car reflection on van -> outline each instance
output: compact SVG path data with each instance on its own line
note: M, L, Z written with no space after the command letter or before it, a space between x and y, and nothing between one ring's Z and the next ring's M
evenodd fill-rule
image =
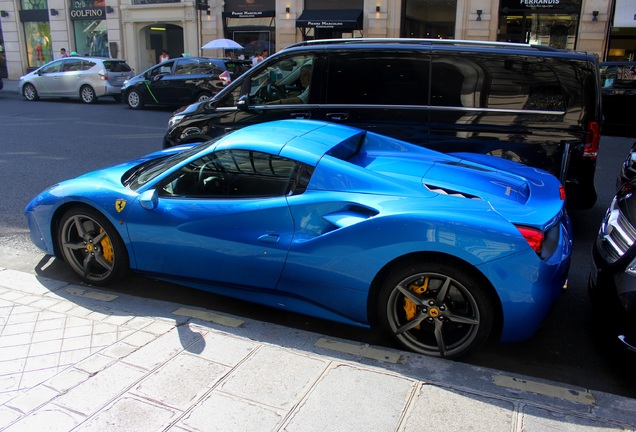
M636 127L634 127L634 119L633 108L636 101L636 62L603 62L599 64L602 87L603 119L603 132L607 134L624 135L636 135Z

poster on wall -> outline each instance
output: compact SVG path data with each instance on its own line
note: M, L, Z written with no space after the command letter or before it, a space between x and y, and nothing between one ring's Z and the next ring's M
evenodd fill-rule
M616 0L613 27L636 27L636 2L633 0Z

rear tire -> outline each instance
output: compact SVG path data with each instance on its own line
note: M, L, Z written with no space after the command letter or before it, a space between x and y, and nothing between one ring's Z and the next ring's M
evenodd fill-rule
M90 104L96 103L98 99L94 90L91 86L85 85L80 88L80 96L81 100L85 103Z
M453 263L409 261L395 268L386 280L379 292L378 315L382 327L403 347L418 353L437 357L456 358L468 355L484 343L491 334L495 315L495 307L494 302L478 281L466 267Z

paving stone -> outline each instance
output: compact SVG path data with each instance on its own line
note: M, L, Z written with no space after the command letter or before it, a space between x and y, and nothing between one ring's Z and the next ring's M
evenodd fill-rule
M169 423L172 418L176 416L179 412L167 407L161 407L148 402L125 396L115 402L115 403L101 411L95 416L79 426L74 432L97 432L112 431L151 432L163 430Z
M593 432L616 430L624 430L622 426L608 424L607 422L596 419L590 417L576 416L569 414L552 411L531 406L524 406L521 427L524 432L538 432L549 431L572 432Z
M180 354L162 366L135 388L132 392L173 407L185 410L197 400L231 369L230 368L189 354Z
M0 406L0 429L5 427L19 419L22 415L21 413L13 409L4 406Z
M339 365L326 373L315 385L284 428L285 431L311 432L346 431L392 431L397 429L407 401L414 390L414 381L400 377L381 373L377 371L356 368L348 365ZM453 430L444 426L443 430Z
M63 393L85 381L90 377L89 373L74 368L70 368L64 371L63 371L47 381L43 384L61 393Z
M404 422L404 432L411 432L424 430L434 425L443 425L443 429L451 431L456 430L484 431L484 432L513 430L513 415L515 408L513 403L508 401L460 392L423 383L417 396L411 404L412 408Z
M184 417L178 425L181 425L189 431L204 432L234 432L257 431L275 431L277 425L282 421L282 415L271 408L263 406L233 396L213 392L200 404ZM172 428L170 432L176 432Z
M67 432L71 430L83 420L80 415L60 409L52 404L23 418L6 429L2 432Z
M56 400L56 404L77 412L88 415L98 410L103 405L108 403L119 394L123 392L136 383L145 373L128 365L117 363L80 384L61 396Z
M288 408L299 401L328 365L327 361L268 346L264 346L237 367L221 385L222 391L251 400L274 407Z
M230 366L234 366L242 360L252 351L258 346L255 342L234 337L223 333L211 331L205 335L203 339L195 343L191 348L190 352L196 353L200 356L213 361Z
M159 337L126 357L124 361L130 364L148 369L152 369L184 350L187 347L193 344L196 340L201 339L201 335L197 333L192 333L182 334L175 329Z
M100 354L96 354L89 357L76 365L76 369L77 368L91 375L92 375L103 370L114 362L113 358Z
M20 411L25 414L28 413L34 409L47 403L58 396L58 392L46 386L40 385L29 390L19 395L4 405Z

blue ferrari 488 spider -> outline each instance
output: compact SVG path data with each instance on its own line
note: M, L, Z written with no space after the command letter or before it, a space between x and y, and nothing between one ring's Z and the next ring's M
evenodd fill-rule
M172 148L56 184L34 198L25 210L33 242L46 253L65 260L87 284L110 284L132 270L156 278L232 297L349 324L381 327L406 348L430 356L458 357L470 353L492 335L503 342L522 341L534 334L566 282L571 252L571 231L562 184L553 176L540 170L491 156L471 154L443 154L355 128L315 121L287 120L248 127L204 144Z

